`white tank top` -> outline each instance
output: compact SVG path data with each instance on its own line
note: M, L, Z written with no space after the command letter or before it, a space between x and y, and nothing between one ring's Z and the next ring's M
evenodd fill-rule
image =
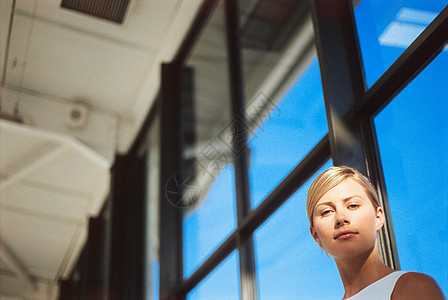
M371 299L380 300L389 300L391 296L394 289L396 283L400 277L402 275L407 272L403 271L395 271L371 284L360 291L356 294L351 297L345 299L348 300L367 300Z

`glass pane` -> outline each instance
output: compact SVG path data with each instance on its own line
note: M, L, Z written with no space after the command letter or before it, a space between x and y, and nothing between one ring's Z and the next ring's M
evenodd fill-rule
M377 80L441 11L447 4L446 0L433 0L429 1L417 0L398 0L394 1L380 0L362 0L355 9L355 15L365 70L367 83L368 87L372 86Z
M213 12L198 41L183 67L183 87L182 100L183 110L184 150L185 183L185 192L182 203L177 203L184 211L184 272L186 277L192 274L199 265L236 227L236 205L234 188L235 184L233 167L231 163L233 159L232 144L228 139L232 125L230 117L230 97L228 93L228 78L223 1L221 1Z
M261 1L257 2L240 0L240 33L246 103L246 118L249 135L248 146L251 150L250 173L252 207L256 207L264 198L297 164L317 143L328 131L327 126L319 66L315 55L313 26L310 20L306 1Z
M448 109L448 53L444 51L404 90L375 118L375 122L389 200L401 268L405 270L423 272L433 276L442 288L445 294L448 295L448 259L447 253L448 245L448 180L446 175L448 171Z
M294 84L277 105L271 115L257 129L250 139L249 144L251 151L251 163L250 170L252 201L253 207L257 206L264 198L297 164L320 140L328 131L318 63L315 58L308 68Z
M301 73L315 55L313 26L310 17L309 8L306 1L255 1L239 0L240 24L240 40L242 56L245 95L247 100L254 99L261 93L270 99L275 94L276 90L290 78L291 72L297 75Z
M185 217L184 222L184 269L185 277L190 276L194 271L208 256L236 227L235 195L233 174L234 170L232 166L230 165L223 169L211 188L208 196L203 203Z
M254 237L257 262L257 276L259 283L259 289L260 299L341 299L344 294L343 286L336 266L333 260L329 259L312 237L309 230L309 223L306 213L306 195L310 185L316 174L303 186L264 224L256 231ZM332 166L332 161L328 161L318 173Z
M187 300L192 300L199 299L197 300L208 299L212 300L233 299L240 299L239 288L239 273L238 252L234 251L215 269L194 289L187 295Z
M151 293L147 293L147 295L152 295L152 298L150 296L149 299L160 299L159 298L159 276L160 272L159 263L157 259L153 264L153 270L152 287L152 291Z

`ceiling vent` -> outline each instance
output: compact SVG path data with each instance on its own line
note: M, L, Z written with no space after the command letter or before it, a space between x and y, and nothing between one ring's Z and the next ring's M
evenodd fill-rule
M123 22L126 11L129 4L130 0L69 0L61 0L61 7L69 9L86 14L121 24Z

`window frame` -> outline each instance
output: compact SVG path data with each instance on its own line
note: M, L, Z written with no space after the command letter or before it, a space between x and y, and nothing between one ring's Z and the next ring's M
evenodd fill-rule
M435 19L383 74L371 88L366 88L363 65L354 16L352 1L314 0L310 2L325 100L329 132L265 198L253 211L250 207L250 191L247 156L235 157L235 177L237 190L238 226L190 277L183 279L182 250L182 216L178 209L169 205L163 194L163 186L167 176L180 172L183 166L179 161L167 166L167 159L161 159L161 190L160 293L161 299L170 298L182 299L231 253L238 248L239 256L242 299L258 299L253 238L253 233L262 224L330 158L338 165L346 164L355 167L370 178L377 189L389 225L380 232L380 251L386 264L396 269L400 268L388 203L387 195L373 118L443 50L448 40L446 33L448 26L448 5L443 9ZM179 94L180 84L177 79L181 69L219 0L205 0L180 49L173 61L162 67L162 84L160 102L161 109L154 113L150 113L144 124L150 124L157 112L162 115L161 138L161 153L179 158L182 151L181 126L167 126L169 121L179 122L181 113L173 113L174 98ZM237 32L238 24L238 4L236 0L226 0L226 27L232 101L232 117L243 117L244 98L240 51ZM333 6L331 12L335 14L337 23L329 23L323 8ZM345 87L335 89L334 79L336 73L344 78ZM144 138L138 138L131 149L137 149L145 142ZM145 125L138 136L144 136L150 125ZM348 130L350 134L349 143L342 133ZM170 114L162 108L170 104ZM333 62L338 61L338 68Z

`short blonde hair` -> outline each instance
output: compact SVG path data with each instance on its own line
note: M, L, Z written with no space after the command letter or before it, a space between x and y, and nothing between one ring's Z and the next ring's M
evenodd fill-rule
M306 207L307 207L307 213L311 226L313 226L313 216L316 205L323 195L343 181L349 178L361 185L364 189L375 209L379 207L378 195L375 189L369 180L357 170L353 168L345 166L334 166L323 172L314 179L308 191Z

